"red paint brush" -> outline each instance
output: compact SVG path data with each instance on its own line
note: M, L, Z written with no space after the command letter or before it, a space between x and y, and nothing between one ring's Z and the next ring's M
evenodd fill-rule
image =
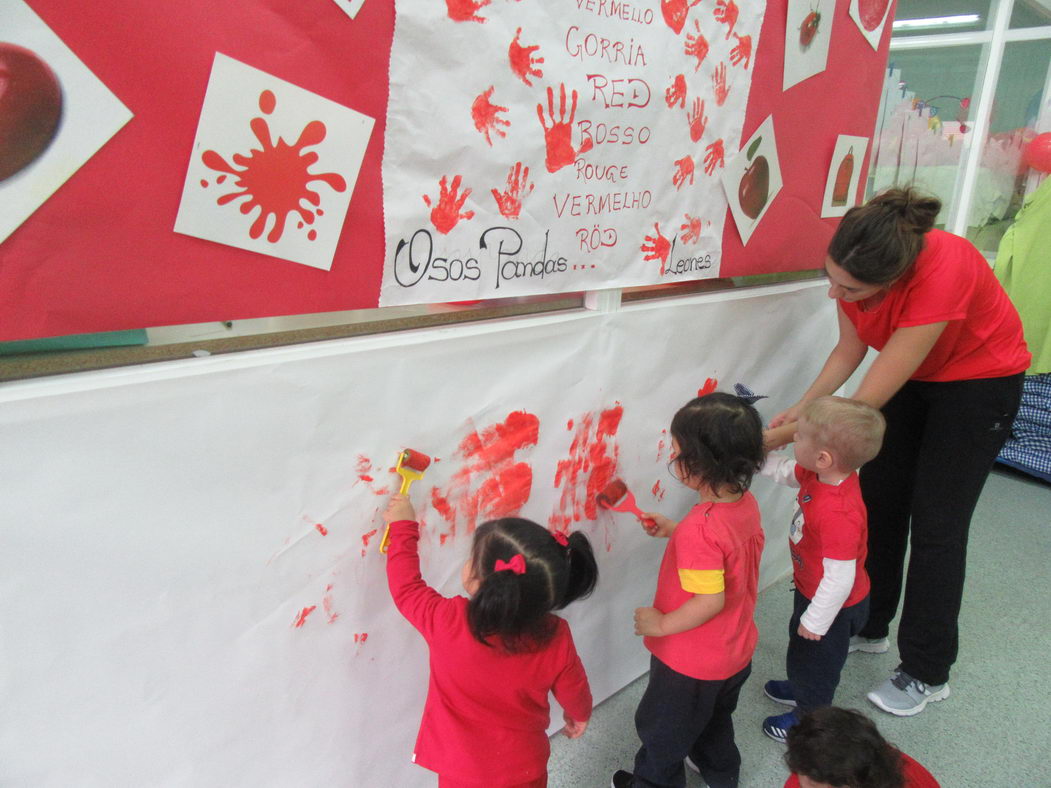
M638 508L634 496L628 489L625 483L620 479L614 479L604 487L602 491L596 495L596 503L603 508L615 511L633 513L644 525L647 529L655 525L654 519L648 517Z
M412 483L417 480L422 479L424 472L431 462L431 458L423 453L410 449L405 449L400 454L394 471L403 477L399 494L403 495L407 494ZM384 532L379 548L381 553L386 554L388 551L390 538L389 523Z

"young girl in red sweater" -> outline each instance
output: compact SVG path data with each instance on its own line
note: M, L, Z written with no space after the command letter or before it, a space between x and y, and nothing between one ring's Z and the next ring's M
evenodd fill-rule
M419 526L408 496L394 495L384 515L392 533L387 566L389 587L397 608L427 641L430 657L429 689L413 757L414 762L439 774L439 788L544 788L547 784L549 692L553 692L565 713L564 734L573 739L584 734L593 704L589 684L566 621L551 612L590 594L597 581L597 568L590 543L584 534L553 534L536 523L521 518L504 518L479 525L461 577L468 596L444 597L422 580L418 556Z

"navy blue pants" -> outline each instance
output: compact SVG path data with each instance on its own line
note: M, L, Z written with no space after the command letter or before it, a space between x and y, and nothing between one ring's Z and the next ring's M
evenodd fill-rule
M634 763L634 786L642 788L682 788L685 784L684 759L688 755L699 768L702 776L710 788L733 788L738 785L741 757L735 742L732 714L736 707L740 691L751 671L750 664L733 676L722 680L699 680L677 673L652 655L649 682L635 715L636 728L642 744Z
M789 643L786 658L787 675L797 703L797 709L801 713L815 708L832 705L833 699L848 652L850 638L860 632L869 615L869 600L868 596L852 606L841 608L827 633L819 640L808 640L798 635L799 620L811 601L796 589L794 593L794 610L789 625Z

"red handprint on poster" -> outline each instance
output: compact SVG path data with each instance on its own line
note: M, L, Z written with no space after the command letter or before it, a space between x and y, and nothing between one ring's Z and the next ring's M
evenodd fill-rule
M727 71L725 63L720 63L715 69L712 77L713 87L713 91L717 106L723 106L729 93L729 89L726 83L726 73Z
M706 147L705 160L704 158L705 168L706 175L712 175L717 167L724 167L724 144L722 139L720 138Z
M574 150L572 142L572 130L578 99L577 90L571 92L571 106L568 119L566 117L566 91L565 84L561 82L559 112L557 122L555 117L553 91L551 87L547 87L548 108L551 124L549 128L545 119L542 104L537 103L537 114L544 131L546 147L546 167L551 174L574 162L577 156L586 153L594 146L590 138L584 141L579 150Z
M735 33L734 36L738 42L736 46L730 51L730 61L732 65L737 65L743 62L743 68L747 69L749 65L752 48L751 35L740 36Z
M677 35L681 33L686 21L689 10L700 2L700 0L661 0L661 9L663 17L666 23Z
M457 22L474 22L485 23L487 20L476 13L480 9L490 4L491 0L446 0L447 12L449 18Z
M669 109L674 108L677 103L681 107L685 107L685 103L687 88L684 74L679 74L675 76L672 84L665 90L665 100Z
M491 191L500 212L504 217L511 219L519 218L523 199L534 189L534 184L528 183L529 167L523 167L522 162L516 162L510 169L507 178L505 191L500 193L494 187Z
M699 21L695 19L695 27L697 31L697 35L687 34L684 49L685 54L696 58L695 72L698 71L709 50L709 45L707 40L702 33Z
M728 26L725 38L728 40L733 32L736 23L738 19L739 10L734 0L716 0L716 6L714 10L714 15L716 20Z
M684 213L685 221L680 227L681 235L681 240L685 243L695 244L699 240L702 230L702 219L698 217L694 217Z
M644 261L661 260L660 272L663 276L665 269L665 264L670 253L671 243L660 231L659 224L655 222L654 226L655 230L655 236L646 235L644 239L644 243L640 246L640 251L645 252Z
M533 84L528 77L543 77L543 71L532 66L544 63L544 57L534 57L533 53L539 49L539 45L535 45L523 47L520 43L521 27L516 30L515 36L509 47L508 54L510 66L513 73L523 81L530 88Z
M510 121L499 117L497 113L506 112L508 108L503 106L492 104L490 99L496 87L490 86L486 91L476 97L472 105L471 113L475 128L483 134L488 144L492 147L491 133L495 133L502 137L506 137L506 133L499 126L511 126Z
M696 142L700 141L708 122L708 118L704 113L704 101L699 98L695 98L692 106L692 110L687 114L691 141Z
M677 168L672 177L673 184L678 191L688 178L690 186L694 184L695 167L692 157L688 156L674 162Z
M468 187L457 197L461 182L461 176L457 175L453 179L451 187L447 186L447 176L442 176L439 183L439 196L437 204L433 206L430 216L432 224L439 233L446 234L452 230L458 223L460 219L469 220L474 217L474 211L459 213L472 190ZM426 194L421 197L428 207L432 206L431 198Z

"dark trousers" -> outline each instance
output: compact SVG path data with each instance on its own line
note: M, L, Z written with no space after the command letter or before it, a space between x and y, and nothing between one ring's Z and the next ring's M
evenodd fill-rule
M927 684L945 684L958 652L958 616L962 600L970 519L986 479L1006 438L1019 405L1023 375L1000 378L946 382L909 382L882 408L888 425L881 453L861 469L861 488L868 511L869 534L867 568L872 583L869 621L860 634L872 638L886 637L901 597L906 547L911 546L898 638L902 670Z
M789 624L789 643L786 658L787 675L800 713L816 708L832 705L833 700L848 653L850 637L859 633L869 614L869 597L853 605L841 609L826 634L819 640L808 640L798 635L799 620L811 602L797 589L794 593L794 611Z
M732 714L737 705L739 693L751 670L751 664L725 680L699 680L676 672L652 656L649 682L635 715L636 728L642 744L634 763L634 786L648 788L685 787L684 759L688 755L699 768L702 776L710 788L732 788L738 784L741 758L735 742Z

